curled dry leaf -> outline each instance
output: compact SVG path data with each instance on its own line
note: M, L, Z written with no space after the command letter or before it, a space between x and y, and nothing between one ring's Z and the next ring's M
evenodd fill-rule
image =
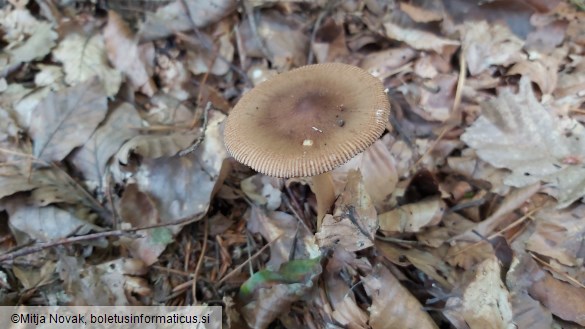
M513 329L517 327L513 324L512 307L510 301L510 295L500 277L501 269L495 256L487 259L477 266L474 277L465 289L462 297L453 297L449 298L443 313L458 328L492 328Z
M328 247L341 246L349 251L358 251L373 246L374 236L378 226L376 211L367 192L366 191L359 171L351 171L347 177L347 184L345 189L336 202L333 216L328 214L324 218L321 229L315 236L318 244L321 248Z
M182 133L178 132L167 135L139 135L134 137L125 143L116 154L116 157L120 164L124 165L128 164L129 160L132 155L137 155L145 158L152 159L163 157L168 157L176 155L177 153L186 148L201 135L197 132Z
M461 137L463 141L475 149L479 157L497 168L507 168L513 172L503 181L508 185L518 187L526 186L541 181L548 183L553 189L559 202L559 207L565 207L585 195L585 169L582 164L585 154L585 128L574 119L557 117L536 100L528 77L523 77L520 81L520 89L517 95L506 89L501 92L498 98L490 100L484 104L483 113Z
M372 304L369 308L370 314L370 318L369 323L373 329L412 328L416 328L425 329L430 328L437 329L438 327L427 312L423 311L420 302L405 288L401 284L388 269L380 264L374 267L373 273L363 278L364 287L372 300Z
M96 130L83 146L72 157L72 162L83 175L88 186L93 187L101 187L104 182L104 177L106 170L106 166L111 157L119 150L123 143L130 139L138 134L136 128L141 126L141 119L134 107L128 103L122 103L111 111L104 122Z
M450 49L450 50L455 49L460 45L459 41L447 39L428 32L411 28L406 28L391 22L386 22L383 24L385 33L388 38L404 42L415 49L422 50L432 50L440 54L442 54L445 50Z
M70 85L75 85L93 78L96 76L101 80L106 91L107 96L112 97L118 92L122 79L121 73L109 66L105 49L104 39L101 34L95 34L86 37L76 33L72 33L65 37L53 52L53 57L58 61L62 63L65 73L65 81Z
M149 75L139 53L138 41L134 36L128 25L124 21L115 11L108 10L108 22L103 31L106 52L110 61L117 70L124 73L127 76L135 90L139 90L146 95L150 97L156 92L156 87Z
M420 232L422 228L436 225L440 222L446 207L444 201L439 197L433 197L433 198L410 204L407 204L388 212L380 214L378 217L380 226L380 230L386 233L411 233Z
M46 162L60 161L64 158L76 147L82 145L87 141L95 129L105 117L107 112L107 102L101 82L94 78L78 85L55 93L51 93L35 108L29 132L33 140L33 155L37 158Z

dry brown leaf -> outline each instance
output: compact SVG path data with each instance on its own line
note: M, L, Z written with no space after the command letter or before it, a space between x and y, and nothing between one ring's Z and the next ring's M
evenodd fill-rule
M107 112L107 100L103 90L102 83L97 79L93 79L56 93L51 93L36 106L29 131L33 141L33 155L37 158L47 162L60 161L64 158L76 147L82 145L87 141L95 129L105 117Z
M400 283L388 269L380 264L374 267L373 273L363 278L364 287L372 300L372 304L369 308L370 314L370 318L369 323L373 329L414 328L426 329L429 328L438 328L428 313L422 310L422 306L416 298L405 288Z
M162 157L169 157L175 155L182 150L186 148L201 135L197 132L182 133L178 132L167 135L139 135L134 137L125 143L124 144L117 153L116 157L120 164L126 165L132 155L137 155L145 158L154 159Z
M342 59L349 54L346 44L345 32L343 24L337 24L334 19L330 18L325 20L316 33L312 48L318 63L334 62L338 59Z
M187 0L185 1L175 0L162 7L158 8L154 13L147 13L144 24L141 26L139 34L141 39L146 40L150 40L164 38L175 33L192 29L194 24L199 29L217 21L228 15L236 9L238 3L234 0L222 0L218 1L210 0Z
M333 216L328 214L324 217L321 229L315 236L318 244L321 248L328 247L340 246L349 251L358 251L373 246L373 241L375 233L378 227L378 222L375 209L368 194L365 189L360 172L358 171L350 171L347 177L347 184L344 191L337 199Z
M558 76L559 63L555 58L547 56L536 60L522 60L517 63L508 71L507 75L513 75L517 74L521 76L527 76L532 81L538 85L542 93L546 95L551 95L556 88Z
M582 243L582 238L585 233L585 205L581 204L573 208L561 211L555 209L545 208L539 211L533 215L536 222L536 229L526 242L526 249L533 252L556 260L564 265L581 267L583 266Z
M518 94L514 94L505 88L497 98L484 103L483 115L478 118L471 127L467 128L461 139L476 150L479 157L496 167L509 169L513 172L505 179L505 184L516 187L523 187L543 181L547 183L559 201L559 207L565 207L585 195L585 170L582 165L585 154L585 128L577 120L557 116L537 101L533 93L530 81L526 76L520 80L520 89Z
M506 26L498 24L489 24L484 20L479 22L469 22L464 24L462 28L463 38L462 42L468 68L472 75L477 75L493 65L502 65L506 66L524 59L521 50L523 46L523 42L509 30Z
M32 182L26 176L22 174L21 170L14 166L5 165L0 167L0 199L18 192L27 191L34 189L37 185Z
M217 46L214 45L212 51L208 50L201 44L201 48L193 52L188 52L188 57L187 64L189 69L193 74L197 75L209 72L210 73L216 75L224 75L230 71L230 67L229 63L233 61L235 49L230 39L230 33L224 33L217 39ZM209 44L213 45L213 41L208 36L203 34L201 38L207 38Z
M490 328L499 329L512 329L516 328L513 322L512 306L510 302L510 295L500 278L500 272L501 270L496 257L491 257L479 264L475 270L475 276L465 289L462 297L452 297L448 299L444 312L447 317L457 328L486 329Z
M362 60L361 67L380 79L384 79L395 73L396 75L398 69L410 62L416 57L417 53L414 49L406 46L395 48L370 53Z
M365 189L377 211L382 211L390 207L390 201L392 193L394 192L398 181L398 177L395 165L396 161L384 142L386 139L386 135L382 140L378 140L362 153L353 158L346 164L335 169L332 173L334 182L336 189L336 194L340 194L345 187L348 180L348 175L351 171L358 170L362 173L362 179Z
M195 151L184 156L161 157L154 159L145 159L135 176L141 191L145 192L154 200L163 222L171 222L181 219L201 216L205 214L209 205L212 192L220 177L220 172L224 160L227 156L220 125L225 117L222 113L214 111L209 111L209 122L205 134L205 138Z
M272 60L274 66L281 70L305 65L307 56L307 46L309 43L308 35L302 31L301 23L284 16L275 11L264 12L256 18L258 35L263 42L269 54L264 53L250 27L250 23L248 19L242 20L238 28L241 34L245 51L248 56L259 57L263 58L266 55L273 56L268 60Z
M391 211L378 215L380 230L386 233L403 233L407 232L411 233L418 232L425 227L437 225L441 220L446 207L444 201L438 197L425 200L415 203L404 205Z
M106 172L106 165L114 154L119 150L123 143L130 139L138 134L137 130L132 128L141 127L141 119L134 107L128 103L122 103L113 109L101 126L97 128L93 134L85 144L72 157L72 162L83 175L86 182L90 187L101 187L104 182L104 176Z
M585 326L585 289L576 287L570 284L554 279L552 275L546 273L544 278L534 284L529 290L530 295L541 303L551 311L555 315L565 320L575 322L582 326Z
M438 36L432 33L411 28L406 28L391 22L386 22L383 24L385 33L388 38L404 42L415 49L424 50L432 50L440 54L442 54L447 49L456 49L460 45L459 41L449 39Z
M160 224L158 212L153 201L144 193L140 192L135 184L129 184L125 189L121 199L117 208L121 218L124 222L128 223L134 228ZM142 238L121 239L121 243L127 246L128 249L134 258L139 259L144 262L145 265L149 266L158 261L158 257L164 250L167 244L156 237L157 232L154 230L141 231Z
M124 21L115 11L109 9L108 14L108 22L103 31L106 52L110 61L117 70L124 73L127 76L135 90L139 90L146 95L150 97L156 92L156 87L154 83L151 79L139 54L138 41L134 36L128 25Z
M443 19L443 14L426 8L415 6L405 2L401 2L399 5L401 10L408 14L409 17L413 19L413 21L421 23L426 23L435 21L439 21Z

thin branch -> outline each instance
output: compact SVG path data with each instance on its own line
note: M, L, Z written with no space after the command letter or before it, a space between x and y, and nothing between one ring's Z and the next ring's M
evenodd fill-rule
M203 141L205 137L205 132L207 128L208 122L208 115L209 111L212 107L212 103L208 102L206 106L204 111L204 115L203 124L201 128L201 133L199 137L195 140L191 146L186 149L179 152L179 156L185 156L195 151Z

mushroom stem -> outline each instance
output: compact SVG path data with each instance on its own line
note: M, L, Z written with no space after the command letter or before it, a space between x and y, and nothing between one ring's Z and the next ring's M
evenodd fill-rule
M316 196L317 204L317 231L321 228L322 221L327 212L328 212L335 201L335 191L333 182L333 178L330 172L326 172L312 177L311 182L311 188Z

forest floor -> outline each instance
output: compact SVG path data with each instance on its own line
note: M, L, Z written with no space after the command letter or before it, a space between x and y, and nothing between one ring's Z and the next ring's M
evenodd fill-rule
M0 292L1 305L222 305L224 328L579 328L585 326L585 127L585 13L582 1L348 0L281 1L263 0L217 0L134 1L0 0ZM316 224L316 199L306 178L281 179L259 174L230 157L223 143L223 122L243 94L270 77L304 65L337 61L360 67L384 83L392 107L386 131L371 147L332 172L338 198L319 229Z

